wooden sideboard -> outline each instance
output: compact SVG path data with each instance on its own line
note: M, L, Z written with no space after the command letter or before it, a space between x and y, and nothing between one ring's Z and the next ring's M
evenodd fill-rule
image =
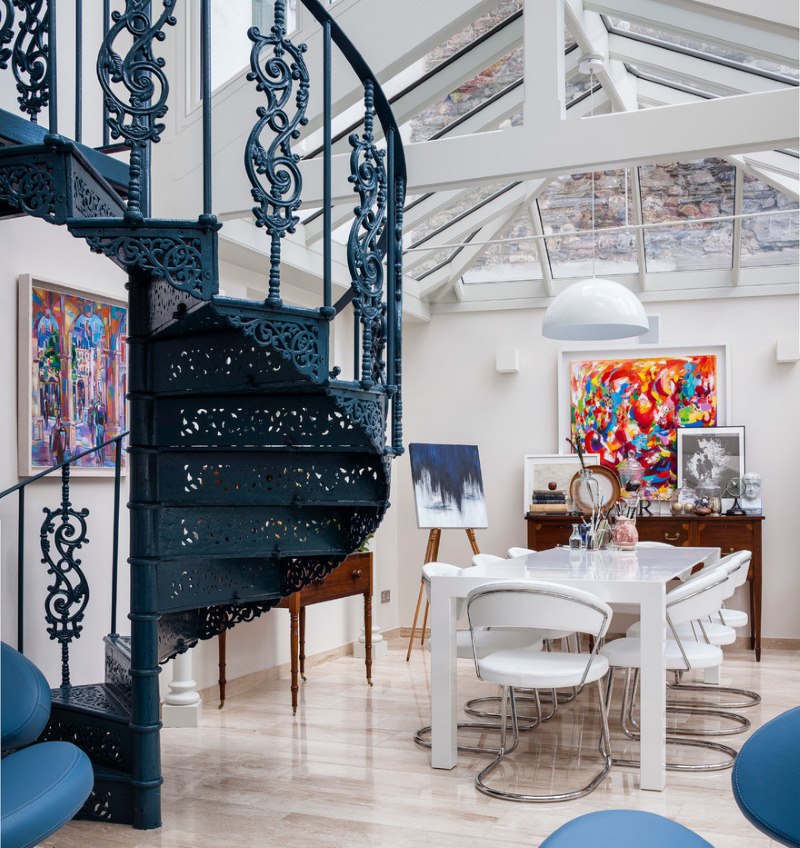
M762 554L762 523L765 516L706 516L684 515L680 516L643 516L637 518L637 528L640 540L666 542L674 545L700 547L719 547L723 556L738 550L750 550L753 554L749 575L751 649L755 650L756 659L760 661L761 653ZM527 525L527 546L533 550L543 550L568 543L572 524L579 520L577 516L561 515L533 515L529 513L526 517Z

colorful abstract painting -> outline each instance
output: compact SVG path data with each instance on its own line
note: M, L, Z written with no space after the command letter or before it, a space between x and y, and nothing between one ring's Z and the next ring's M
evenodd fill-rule
M718 423L718 359L715 354L605 360L598 359L570 360L569 367L571 433L579 438L586 452L599 455L601 464L614 469L632 452L645 469L645 484L655 488L663 496L676 485L677 473L676 428L714 426Z
M126 429L126 360L127 310L125 306L95 299L90 295L33 281L28 291L29 301L24 331L28 336L29 414L30 442L28 448L28 473L51 466L107 441ZM115 461L114 446L108 446L103 450L75 461L74 469L113 469Z

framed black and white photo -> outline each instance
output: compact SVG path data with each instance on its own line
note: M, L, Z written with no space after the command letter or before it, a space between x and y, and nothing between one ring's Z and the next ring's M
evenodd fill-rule
M733 501L729 491L729 484L736 478L741 479L745 472L745 426L727 426L725 427L701 427L679 428L677 432L678 474L678 488L685 485L694 489L718 486L723 500Z

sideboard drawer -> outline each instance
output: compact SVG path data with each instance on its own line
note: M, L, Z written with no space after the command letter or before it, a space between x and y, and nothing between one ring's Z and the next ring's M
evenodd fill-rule
M680 546L688 546L690 542L690 533L691 527L690 523L676 518L660 518L650 521L646 519L640 519L636 522L640 541L660 542Z
M736 521L727 521L722 517L715 519L711 519L706 522L699 522L697 527L698 535L698 545L704 547L719 547L723 556L738 550L753 550L754 544L754 527L752 522L743 521L740 519Z
M371 591L370 579L371 573L368 554L355 554L350 556L336 569L321 581L310 583L301 590L302 605L307 605L351 596Z
M572 531L572 523L580 523L580 517L559 516L558 520L539 521L531 515L528 519L528 548L534 550L544 550L567 544Z

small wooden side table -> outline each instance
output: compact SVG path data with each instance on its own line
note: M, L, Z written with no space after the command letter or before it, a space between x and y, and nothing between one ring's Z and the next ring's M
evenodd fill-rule
M364 602L365 663L367 683L372 687L372 602L373 580L373 553L353 553L343 563L324 579L313 582L298 592L283 598L277 607L290 610L291 658L291 691L293 714L297 712L299 687L298 674L305 682L305 645L306 607L314 604L363 594ZM225 695L226 635L224 631L219 637L219 668L220 708L224 705Z

